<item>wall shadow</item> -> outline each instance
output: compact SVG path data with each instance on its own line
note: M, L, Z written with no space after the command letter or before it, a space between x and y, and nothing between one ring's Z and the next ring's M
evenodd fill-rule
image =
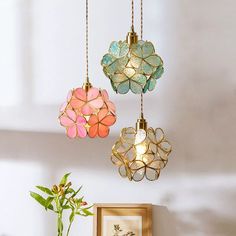
M156 236L179 236L178 232L177 231L176 220L174 214L169 211L167 207L163 206L155 205L153 205L153 235Z
M222 236L235 236L236 234L236 221L234 217L225 215L225 214L209 209L205 208L207 209L202 209L195 211L188 212L190 211L188 211L175 214L176 220L178 227L179 232L182 232L181 235L199 235L200 231L202 234L200 235L205 235L209 236L213 235Z

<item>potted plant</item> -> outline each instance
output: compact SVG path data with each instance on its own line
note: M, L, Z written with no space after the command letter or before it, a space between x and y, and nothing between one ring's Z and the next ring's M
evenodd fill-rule
M84 197L79 197L78 195L82 187L82 186L77 190L72 189L72 183L67 181L70 173L66 173L63 177L58 185L53 185L51 189L43 186L36 186L36 188L40 190L46 196L44 197L39 194L34 192L30 192L31 197L33 197L38 203L44 207L46 211L48 210L54 212L57 216L57 226L58 236L69 235L72 225L76 216L80 216L85 217L93 215L89 209L93 206L89 206L85 200L84 202ZM70 211L68 222L68 228L64 232L64 211ZM63 233L66 232L66 234Z

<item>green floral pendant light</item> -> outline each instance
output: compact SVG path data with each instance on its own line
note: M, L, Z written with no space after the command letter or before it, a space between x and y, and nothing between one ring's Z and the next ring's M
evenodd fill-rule
M150 41L138 40L138 36L134 30L134 5L132 0L132 23L131 30L128 34L125 41L113 41L110 46L108 53L104 55L101 62L105 75L110 79L113 90L117 93L121 94L125 94L129 92L129 90L136 94L146 93L148 91L153 91L156 85L156 82L162 75L164 71L163 62L160 56L156 53L153 45ZM142 34L141 37L142 40Z

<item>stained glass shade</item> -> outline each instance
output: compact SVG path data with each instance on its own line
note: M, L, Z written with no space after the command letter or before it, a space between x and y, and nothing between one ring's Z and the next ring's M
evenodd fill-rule
M87 135L92 138L97 137L105 138L109 133L109 127L115 123L116 119L116 110L115 106L109 99L107 91L92 87L87 90L83 88L77 88L69 91L66 102L61 106L59 117L60 124L66 129L66 133L69 138L85 138Z
M162 75L164 71L162 58L156 54L154 47L152 43L148 41L139 40L138 42L130 45L125 41L116 41L112 42L110 46L109 51L103 58L101 62L105 74L110 80L112 87L114 91L120 94L125 94L129 92L129 90L136 94L146 93L148 91L153 91L156 85L156 82Z
M160 172L166 165L168 161L168 157L171 152L172 148L170 144L166 139L163 130L160 128L154 129L149 127L146 131L142 129L137 130L134 128L130 127L128 128L124 128L121 132L120 138L116 142L112 149L112 154L111 159L114 165L118 167L121 176L137 182L145 178L151 181L157 180L159 178Z

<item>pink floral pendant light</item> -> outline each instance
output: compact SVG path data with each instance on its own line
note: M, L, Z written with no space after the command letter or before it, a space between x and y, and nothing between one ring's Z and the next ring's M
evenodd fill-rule
M59 120L61 125L66 128L66 133L69 138L84 138L88 135L90 138L99 137L103 138L109 135L109 127L113 125L116 121L116 110L115 106L109 99L108 92L104 89L100 89L93 87L89 81L88 70L88 0L86 0L86 80L82 87L70 90L68 94L66 102L61 106L60 111Z

